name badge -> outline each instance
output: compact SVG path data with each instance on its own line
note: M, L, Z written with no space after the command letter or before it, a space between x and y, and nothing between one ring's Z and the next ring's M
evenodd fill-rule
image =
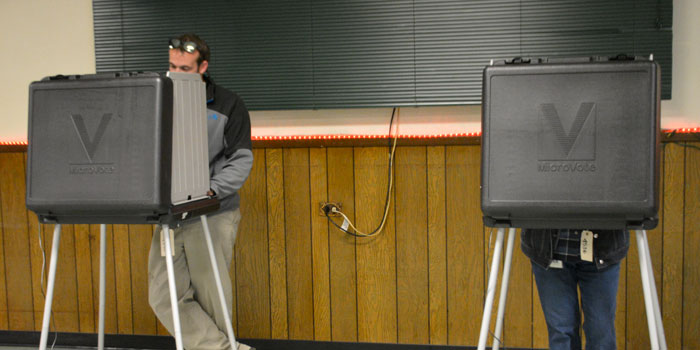
M581 260L586 261L593 262L593 232L586 230L582 231L580 246L580 252Z

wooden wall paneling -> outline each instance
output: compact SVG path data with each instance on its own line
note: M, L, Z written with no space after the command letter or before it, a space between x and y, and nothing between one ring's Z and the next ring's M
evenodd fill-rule
M658 291L662 310L664 327L667 344L669 349L680 349L682 342L683 262L683 230L684 148L675 143L666 143L663 152L664 158L663 165L664 173L662 187L663 205L660 209L663 213L663 236L662 285L663 289Z
M484 254L483 227L480 206L480 148L475 146L447 146L446 151L446 186L448 285L448 343L452 345L476 345L478 341L485 290L484 271Z
M426 147L399 147L395 153L395 180L396 240L397 298L398 342L410 344L426 344L430 343L429 306L429 277L427 199L427 155Z
M311 219L312 266L313 282L313 308L314 340L321 341L331 341L330 285L329 262L329 224L326 217L319 215L320 202L328 202L327 161L326 148L310 148L309 153L309 164Z
M120 334L134 334L133 315L132 292L132 285L130 261L130 238L128 225L112 225L114 238L112 247L115 261L115 277L116 309L112 310L106 310L106 313L111 312L116 313L117 319L117 332Z
M269 246L270 286L270 298L272 335L272 339L285 339L289 338L288 324L289 320L288 311L287 276L287 258L286 247L284 187L283 149L266 149L267 173L267 202Z
M683 287L683 342L682 347L688 349L700 349L700 316L700 304L697 299L700 294L700 249L700 152L700 142L693 142L685 149L685 195L684 220Z
M71 225L75 236L76 258L76 269L78 285L78 304L80 328L80 332L87 333L96 333L97 331L96 304L93 300L98 300L98 294L93 294L92 253L91 246L94 239L91 235L89 225ZM45 249L50 252L50 243L46 243L49 245ZM99 280L93 282L99 284ZM68 225L63 225L64 229ZM100 266L97 266L98 271Z
M230 281L232 288L231 313L230 317L234 334L235 337L239 334L238 329L238 325L237 294L237 287L236 264L236 256L235 241L234 244L234 248L232 252L232 256L231 263L228 268L228 273ZM240 233L240 227L236 234Z
M431 146L426 148L426 253L428 264L428 304L426 314L429 326L429 342L433 344L471 344L467 328L478 332L484 293L484 250L479 248L480 262L470 264L466 240L471 239L469 225L480 223L479 197L470 200L472 186L464 183L469 177L467 159L477 160L478 146L474 157L468 156L470 146ZM368 340L368 331L358 340L358 324L356 264L364 264L360 273L366 281L373 254L366 253L375 248L371 242L355 249L355 239L326 224L325 218L316 214L316 197L342 202L344 212L355 220L355 208L370 191L383 192L386 184L370 183L355 175L353 148L308 149L308 181L311 275L313 279L313 339L341 341ZM235 325L240 325L236 336L270 338L274 320L287 332L287 250L285 230L300 223L287 223L283 209L294 195L284 199L284 182L297 183L284 175L283 149L271 149L277 153L277 175L267 176L266 149L255 149L256 163L248 181L241 191L243 217L235 254L236 312ZM697 334L699 308L694 301L699 289L697 251L700 247L700 239L693 237L699 232L700 162L697 149L670 142L664 149L661 227L648 233L669 348L694 348L700 346L700 338ZM24 152L17 153L0 153L0 246L0 329L40 330L44 296L40 290L41 254L38 244L36 216L24 208L24 181ZM52 329L96 333L98 307L99 225L63 225ZM151 225L130 225L128 237L124 236L124 227L117 225L108 247L111 255L112 286L106 289L113 306L106 312L115 333L168 334L158 324L147 301L147 255L152 232ZM633 237L628 258L623 261L618 297L617 328L620 347L634 348L648 344L648 332L640 281L636 243ZM528 284L532 295L530 336L518 328L516 309L528 308L511 293L508 298L505 329L506 346L526 347L529 338L534 348L547 347L547 333L535 286L533 279ZM393 252L379 253L381 259L396 253L393 263L401 266L408 255L401 247L408 243L401 213L416 205L399 184L410 177L397 174L393 205L396 209ZM31 284L32 293L22 292L31 305L22 311L30 321L20 329L17 318L9 319L8 310L18 310L16 288L8 274L17 274L18 265L33 277L22 282ZM404 342L405 331L403 284L400 268L395 265L395 327L381 332ZM510 290L528 288L526 281L517 282L518 276L532 278L528 273L516 275L516 269L530 270L516 243ZM278 296L278 309L286 316L274 319L270 308L273 292L269 286L280 281L285 285ZM44 247L48 265L53 225L42 225ZM481 289L477 298L468 286L474 270L480 271ZM268 243L268 225L278 227L276 256L274 238ZM421 147L399 148L399 159L406 156ZM368 210L363 204L362 219L368 227L377 224L363 213ZM363 191L355 202L355 181L362 183ZM282 261L282 268L272 271L267 264ZM358 148L358 161L372 152ZM485 246L483 228L477 228L482 240L477 246ZM386 182L386 162L383 170L375 171ZM382 149L377 159L386 160L386 147ZM476 307L464 306L472 299L477 299ZM391 294L391 288L380 287L381 292ZM20 241L13 231L25 232ZM129 261L128 266L115 265L125 259ZM466 326L469 318L473 319L474 326ZM19 245L25 247L23 252L13 248ZM327 275L323 293L324 268ZM268 193L277 188L275 196Z
M353 342L358 340L356 252L355 250L356 238L341 231L329 223L329 254L331 325L331 337L333 341ZM328 179L328 200L341 203L342 210L351 220L355 220L354 149L333 147L327 149ZM339 226L343 219L333 218Z
M427 213L428 229L429 291L429 310L430 344L436 344L443 345L447 344L447 248L446 225L445 146L428 146L427 151Z
M396 257L394 211L395 200L394 193L390 193L391 199L389 212L383 230L376 237L359 238L356 246L357 272L358 340L362 342L397 342L396 267ZM355 172L356 214L355 227L366 233L370 233L378 227L383 218L388 184L388 166L387 147L356 147L355 152Z
M148 258L153 234L155 229L155 225L128 225L128 239L130 254L128 263L130 272L133 330L134 334L157 335L157 319L149 304L148 283Z
M284 196L287 263L287 298L289 330L289 338L297 340L314 340L314 327L312 265L311 216L309 165L309 148L286 148L284 152Z
M509 286L508 290L503 328L503 335L502 339L507 347L528 348L533 348L533 329L532 320L533 316L532 289L532 285L533 278L530 261L522 252L520 248L520 229L515 231L515 239L514 243ZM507 241L504 242L504 252Z
M272 162L267 164L274 165L266 170L266 162L268 158L264 149L253 149L254 163L250 174L240 191L242 219L240 223L235 248L236 311L237 315L237 337L246 338L281 338L278 332L271 332L271 322L277 322L280 315L275 313L271 314L271 283L278 266L271 266L273 250L268 245L268 217L270 213L268 207L268 199L269 191L266 176L271 173L281 173L281 163ZM276 154L281 155L281 150L276 150ZM273 193L278 198L282 193ZM282 210L278 203L277 211ZM275 225L284 225L282 221ZM279 181L283 180L279 174ZM286 313L284 319L286 323Z
M30 247L27 224L27 212L25 204L25 153L0 153L0 179L4 180L0 184L0 191L2 195L3 249L4 249L7 308L8 314L8 330L34 330L34 309L32 293L27 292L32 290L32 279L26 277L31 275Z
M0 329L9 329L8 312L7 291L6 270L6 266L4 250L4 235L5 227L3 219L5 215L3 208L3 187L0 185L0 260ZM12 175L0 170L0 184L11 180L6 180L6 177Z
M117 333L118 329L116 308L117 308L116 297L116 281L114 247L114 238L113 225L106 225L106 232L105 283L105 306L106 310L112 310L112 312L105 312L105 333ZM93 297L93 305L95 324L97 328L99 317L99 289L100 267L100 224L89 225L90 233L90 244L92 263Z
M48 229L53 233L54 225L39 224L37 215L31 211L27 209L28 221L28 227L30 242L30 255L32 279L32 294L34 306L34 326L33 330L41 330L42 325L44 298L42 287L42 255L45 259L47 250L42 248L46 248L46 233ZM75 323L78 328L73 331L75 332L79 331L79 323L77 319L78 315L77 310L77 294L76 297ZM44 280L43 285L46 286L47 273L44 273ZM48 272L48 260L43 268ZM72 269L75 270L75 266L71 266Z

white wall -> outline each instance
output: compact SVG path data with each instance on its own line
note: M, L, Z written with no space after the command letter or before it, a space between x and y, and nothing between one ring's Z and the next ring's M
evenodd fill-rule
M0 75L4 82L0 84L0 141L26 141L27 128L28 84L45 76L59 74L87 74L95 72L92 0L0 0L0 31L3 35L4 45L0 67ZM700 93L697 88L700 84L700 66L697 62L700 52L700 0L674 0L673 79L673 100L662 102L662 128L700 127ZM376 134L386 134L392 109L377 108L372 109L323 110L307 111L270 111L252 112L253 135ZM401 108L401 134L428 134L476 132L480 129L480 108L476 106L459 107Z
M94 39L93 31L92 0L0 0L0 31L3 41L0 65L0 76L2 80L0 87L0 141L27 141L28 87L30 83L49 75L64 74L86 74L95 72Z
M698 57L700 57L700 0L674 0L673 19L673 70L672 99L668 101L662 101L662 128L671 129L686 127L700 127L700 77L700 67L698 63Z

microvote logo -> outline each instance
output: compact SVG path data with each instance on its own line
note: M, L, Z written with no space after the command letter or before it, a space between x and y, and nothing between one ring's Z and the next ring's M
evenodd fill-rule
M70 117L86 158L88 162L72 163L69 164L69 173L77 175L80 174L94 175L105 174L112 174L115 170L114 162L96 162L95 160L98 147L103 139L107 127L112 119L112 113L105 113L100 118L96 129L91 135L88 131L85 120L81 114L71 114Z
M577 110L560 115L560 111L554 103L540 104L540 131L538 155L538 172L562 172L573 173L596 172L595 160L596 154L596 123L597 111L596 104L592 102L584 102L579 104Z

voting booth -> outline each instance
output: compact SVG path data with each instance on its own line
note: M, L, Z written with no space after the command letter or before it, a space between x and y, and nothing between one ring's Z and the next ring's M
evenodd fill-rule
M660 69L652 57L632 57L621 55L614 57L593 57L562 59L533 58L494 62L483 71L481 201L484 225L498 229L479 346L484 349L495 291L496 279L505 228L509 229L494 348L498 346L502 323L515 228L625 229L637 231L643 279L652 344L665 346L660 314L650 317L658 307L645 230L655 228L658 222L660 145Z
M207 121L205 84L199 74L169 72L165 75L148 72L132 73L111 73L84 75L58 75L32 83L29 88L29 118L26 204L28 208L37 214L41 222L56 224L54 235L40 348L45 349L47 339L61 224L101 224L100 322L98 348L104 348L104 243L106 224L161 224L164 233L183 222L198 217L202 220L210 254L213 250L205 214L219 209L218 199L208 197L209 182ZM177 346L182 347L171 255L165 254L169 277ZM166 252L171 250L170 234L162 234ZM232 328L228 337L235 344ZM213 264L216 277L220 274ZM221 292L221 280L217 284Z

